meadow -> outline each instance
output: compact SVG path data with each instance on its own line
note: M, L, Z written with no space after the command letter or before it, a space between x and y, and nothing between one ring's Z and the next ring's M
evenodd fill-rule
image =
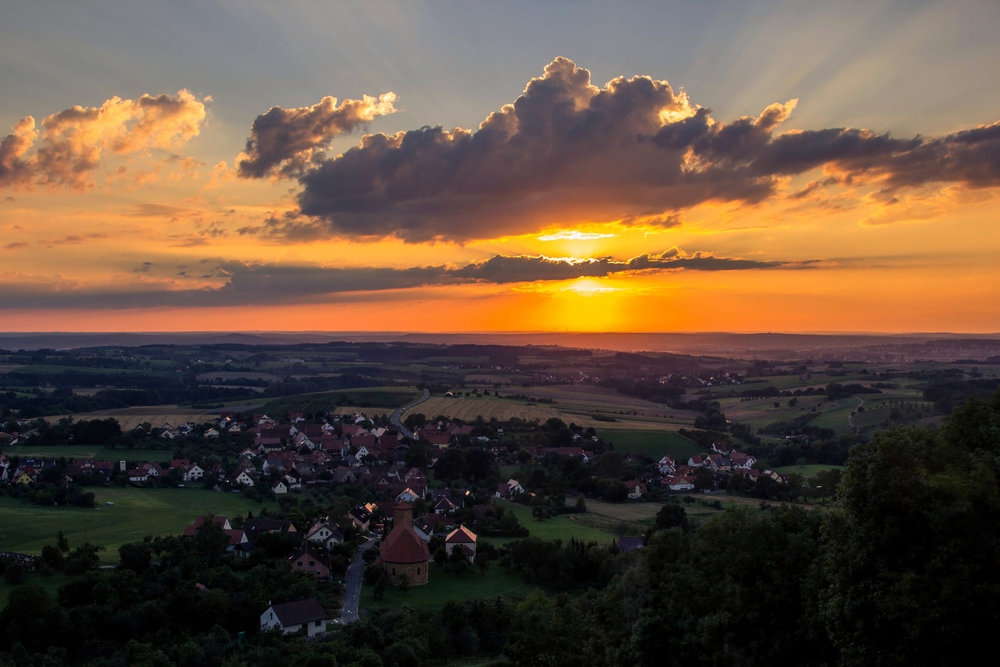
M439 608L449 601L465 601L480 598L491 599L499 596L527 594L533 588L523 583L521 575L516 572L505 572L495 561L490 563L484 574L473 564L471 572L461 575L446 572L442 566L432 562L430 566L427 585L411 587L405 594L393 586L387 586L382 600L376 600L373 595L373 586L363 586L359 607L363 610L387 609L399 611L406 607L413 609Z
M631 453L647 455L658 461L663 455L669 455L678 460L682 459L686 462L689 457L705 453L704 449L692 441L673 431L629 430L620 430L598 429L598 437L614 444L614 450L623 453Z
M103 563L114 564L118 562L118 549L121 545L143 539L146 535L163 536L180 534L200 514L233 517L251 512L257 515L262 507L276 508L275 503L262 504L246 499L243 495L198 489L147 489L124 487L124 488L95 488L97 507L92 509L71 507L41 507L22 503L10 497L0 498L0 551L16 551L39 554L45 544L54 543L58 531L63 531L72 547L88 542L105 547L101 555Z
M550 519L538 520L532 516L531 508L514 502L497 500L496 504L508 511L514 513L521 525L529 530L529 537L533 537L548 541L560 539L565 543L574 538L579 541L606 544L618 539L615 533L582 524L575 520L579 515L561 515Z

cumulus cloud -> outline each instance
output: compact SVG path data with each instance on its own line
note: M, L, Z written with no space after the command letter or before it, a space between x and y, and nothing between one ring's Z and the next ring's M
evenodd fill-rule
M663 252L642 255L630 259L596 258L580 259L497 255L486 260L455 267L441 265L404 268L376 267L345 268L203 260L207 271L197 279L213 281L217 286L186 290L175 283L168 290L156 282L134 284L125 289L118 286L106 289L90 288L46 292L34 286L27 290L10 284L0 294L0 308L135 308L169 306L221 306L311 302L341 299L353 294L462 285L496 285L606 277L629 273L678 270L697 271L799 269L813 268L821 263L816 260L787 262L750 260L697 253L692 254L673 248ZM132 270L131 274L148 275L155 272L156 264L144 262Z
M371 122L375 117L395 113L396 94L388 92L377 98L365 95L361 100L345 100L338 105L336 98L327 96L314 106L288 109L275 106L254 120L245 150L237 159L237 174L244 178L259 178L267 175L288 177L300 174L310 162L315 152L323 148L336 136L349 133Z
M904 188L927 183L956 183L975 188L1000 186L1000 123L937 138L900 139L862 129L842 128L778 133L797 105L797 100L769 105L757 116L721 122L667 82L644 76L616 78L602 87L592 85L589 72L565 58L557 58L511 103L490 115L474 130L425 127L389 135L380 133L363 136L358 146L332 158L313 153L331 130L311 118L332 114L334 107L289 110L274 109L257 120L240 173L246 177L297 174L303 190L297 195L300 213L320 223L310 228L316 235L353 237L396 237L413 242L441 239L461 241L537 232L557 224L611 221L669 227L679 223L678 212L708 201L756 203L777 195L781 178L822 168L841 183L876 182L879 187Z
M75 106L43 118L40 133L32 117L23 118L0 143L0 186L22 187L34 183L83 189L94 187L93 175L106 152L116 155L127 155L155 149L173 150L199 134L207 113L206 106L210 98L199 99L187 90L181 90L175 95L143 95L135 100L113 97L98 107ZM175 156L184 168L191 168L195 163L186 163L182 157Z
M38 134L34 119L30 117L26 117L14 125L12 132L0 141L0 187L20 187L30 183L33 175L31 162L24 157L37 138Z

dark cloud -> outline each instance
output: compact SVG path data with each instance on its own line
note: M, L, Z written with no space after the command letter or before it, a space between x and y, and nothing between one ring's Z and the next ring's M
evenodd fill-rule
M761 261L721 257L698 253L690 255L675 248L661 253L646 254L627 260L607 258L571 260L534 256L495 256L487 260L458 267L432 266L405 268L332 268L269 264L253 264L236 261L202 260L199 264L211 267L201 278L226 280L219 288L189 289L160 289L145 285L129 290L108 290L61 289L47 292L43 287L22 288L12 284L0 293L0 308L134 308L180 306L187 307L311 303L321 300L335 301L353 297L355 293L371 293L418 288L476 284L487 285L566 280L587 277L602 277L629 273L676 270L705 271L815 268L817 260L793 262ZM132 271L136 273L149 273L154 263L144 262Z
M26 242L12 242L4 245L4 249L9 250L14 250L28 247L30 245Z
M363 137L359 145L333 158L312 156L313 139L269 142L267 151L258 148L243 176L272 174L279 163L294 167L285 175L300 172L299 212L318 224L274 225L251 232L280 238L284 235L396 237L413 242L437 239L466 240L535 232L557 221L619 221L670 226L677 223L677 212L707 201L756 203L775 195L780 178L824 167L844 182L880 180L893 189L936 182L955 182L971 187L1000 186L1000 123L934 139L900 139L866 130L843 128L775 134L797 102L770 105L758 116L724 122L713 119L709 109L698 107L664 81L644 77L618 78L599 88L591 84L589 72L560 57L546 67L543 76L530 81L521 97L487 117L475 131L424 127L392 135L376 134Z
M254 120L244 153L237 160L237 174L244 178L259 178L268 175L294 176L300 174L313 157L314 152L325 147L334 137L351 132L366 125L378 116L393 113L396 96L390 92L377 97L364 96L362 100L345 100L339 106L335 97L325 97L318 103L310 107L286 109L275 106Z

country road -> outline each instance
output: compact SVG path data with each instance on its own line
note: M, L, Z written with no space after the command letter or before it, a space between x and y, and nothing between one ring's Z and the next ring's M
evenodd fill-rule
M348 569L341 613L341 624L346 625L359 620L358 610L363 579L364 564L362 555L375 544L376 540L372 538L360 546Z
M864 406L864 400L858 396L854 396L859 400L859 405L849 414L848 419L849 426L857 433L858 429L855 425L854 420L855 415L860 408Z
M424 389L421 397L399 408L391 415L391 424L396 427L402 435L408 438L412 438L414 433L401 424L400 418L403 413L412 408L429 399L430 395L430 390Z

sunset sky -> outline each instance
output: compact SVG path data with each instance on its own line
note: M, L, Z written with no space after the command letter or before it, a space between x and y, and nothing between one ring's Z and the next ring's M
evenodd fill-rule
M327 331L1000 331L1000 2L858 2L509 2L499 3L3 2L0 36L0 331L322 330Z

